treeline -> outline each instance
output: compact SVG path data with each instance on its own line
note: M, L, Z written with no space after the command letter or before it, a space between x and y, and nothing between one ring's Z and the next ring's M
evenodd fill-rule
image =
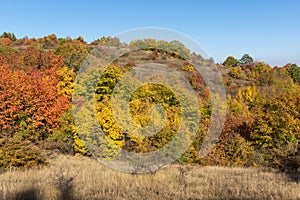
M127 71L140 63L153 62L168 64L185 76L196 91L200 107L201 119L196 137L187 151L177 162L188 163L197 163L205 165L248 166L263 166L296 169L299 165L300 113L300 68L295 64L287 64L281 67L272 67L262 62L254 62L250 55L245 54L240 60L230 56L223 63L217 65L223 76L224 83L228 95L226 120L222 134L212 152L204 158L200 158L199 149L209 127L211 109L210 94L203 79L186 59L190 57L190 51L181 43L177 41L168 42L150 39L133 41L129 44L121 43L118 38L103 37L88 44L82 37L74 38L57 38L54 34L41 38L36 39L27 37L19 39L12 33L3 33L0 38L0 167L5 168L12 166L31 166L46 162L44 150L55 151L76 155L90 155L82 138L83 133L79 133L73 121L72 110L72 97L75 78L81 64L87 55L97 45L138 49L117 60L106 69L98 83L95 92L97 118L110 144L109 148L102 150L102 156L109 159L117 155L121 149L138 152L149 152L157 150L174 138L180 123L180 103L174 94L168 89L160 85L150 84L139 89L132 96L130 103L132 120L141 127L147 125L151 119L148 112L153 104L160 104L166 109L166 124L158 134L143 138L137 137L129 132L125 132L119 128L113 116L110 100L113 90L117 83ZM88 115L82 115L83 120L89 125Z

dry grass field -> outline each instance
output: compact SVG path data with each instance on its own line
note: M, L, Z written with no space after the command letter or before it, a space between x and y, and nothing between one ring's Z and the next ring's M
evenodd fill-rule
M90 200L95 199L286 199L300 199L300 183L291 179L292 176L260 169L242 168L229 168L210 166L205 167L195 166L182 166L175 165L169 166L153 174L129 174L113 170L105 167L98 162L90 158L56 155L49 161L49 165L41 168L23 170L13 169L0 173L0 199L54 199L86 199Z

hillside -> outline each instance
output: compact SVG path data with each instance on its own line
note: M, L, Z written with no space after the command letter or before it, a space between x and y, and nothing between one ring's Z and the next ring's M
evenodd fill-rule
M0 167L5 169L12 166L21 167L30 167L48 162L43 150L58 151L65 154L90 156L95 153L104 159L114 159L124 150L137 153L148 153L161 149L176 137L182 117L179 99L169 88L158 84L150 84L135 91L129 99L130 115L127 120L131 120L140 127L145 127L152 121L149 112L153 104L160 104L166 111L166 125L156 134L149 137L140 137L132 132L119 127L112 110L111 99L115 87L120 81L125 73L134 68L146 63L164 64L175 70L185 78L196 93L201 118L195 137L186 139L190 144L184 154L175 161L188 164L232 166L260 166L295 171L299 170L300 106L299 82L300 68L293 63L280 67L272 67L262 62L255 62L247 53L239 60L229 56L222 64L215 64L222 76L227 95L227 103L226 118L222 133L212 151L203 159L198 153L211 123L212 97L218 95L209 91L203 77L195 69L190 60L192 56L196 57L198 62L214 64L212 60L205 60L201 56L193 54L178 41L158 41L151 39L133 41L128 44L121 43L118 38L104 37L96 40L89 44L81 37L75 39L67 38L57 38L54 34L40 38L16 38L12 33L5 33L0 36L0 146ZM75 125L71 108L75 105L80 110L80 103L83 98L77 102L72 101L74 86L80 72L80 67L86 57L98 44L108 47L133 49L130 52L115 60L107 67L100 78L90 74L80 81L96 81L97 85L93 90L97 120L106 135L102 138L91 136L91 116L88 110L80 111L82 126ZM97 151L91 152L88 144L99 145ZM90 92L90 88L80 88L79 92L86 94ZM159 124L161 120L156 117L153 123ZM174 151L181 143L177 141ZM187 88L177 86L183 91ZM128 95L124 89L122 95ZM102 52L104 56L112 56Z

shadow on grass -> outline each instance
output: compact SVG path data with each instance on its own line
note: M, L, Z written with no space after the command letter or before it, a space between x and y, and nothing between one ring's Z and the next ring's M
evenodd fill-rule
M287 176L288 180L293 182L300 183L300 172L298 171L294 171L296 172L285 172L283 173Z
M282 168L281 169L282 172L286 175L289 180L295 182L299 183L300 181L300 157L298 153L299 151L298 149L297 153L296 153L293 155L283 159L284 160L284 164Z
M59 200L76 200L76 198L74 196L74 190L73 177L68 177L62 176L56 184L57 189L60 191L60 195Z
M37 200L41 199L38 194L38 190L34 188L31 188L17 193L10 199L17 200Z
M75 198L73 192L74 192L73 185L73 179L70 177L62 179L56 184L58 191L59 189L59 197L56 199L61 200L77 200L77 198ZM40 191L38 189L34 188L29 188L22 191L15 193L13 196L9 197L9 199L14 200L40 200L43 198L39 195L40 193Z

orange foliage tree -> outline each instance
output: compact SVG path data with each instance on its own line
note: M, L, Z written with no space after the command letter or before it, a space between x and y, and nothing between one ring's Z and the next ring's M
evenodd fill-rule
M60 119L61 114L70 108L70 104L69 99L61 92L58 86L60 78L56 71L62 66L62 60L60 56L56 56L51 53L43 52L33 48L29 48L20 54L21 65L12 67L8 63L0 65L0 99L1 103L0 108L0 127L1 135L14 135L18 133L25 138L29 137L39 139L46 139L55 129L59 127Z

